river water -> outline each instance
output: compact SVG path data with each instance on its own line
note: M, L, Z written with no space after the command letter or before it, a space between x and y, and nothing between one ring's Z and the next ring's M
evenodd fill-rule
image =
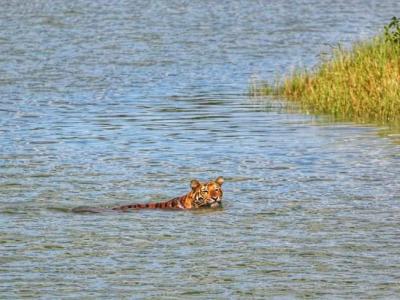
M392 16L400 13L400 3L396 0L311 1L71 1L2 1L0 16L0 298L142 299L173 298L224 299L318 297L362 298L397 297L400 293L400 145L390 136L379 137L377 128L346 123L333 123L326 118L306 115L294 109L287 111L284 101L246 97L251 78L273 80L277 72L287 73L294 65L313 66L320 54L339 42L344 44L376 34ZM128 213L74 214L69 209L82 205L104 207L120 204L163 200L187 193L190 179L213 179L220 175L225 177L224 209L188 212L138 211Z

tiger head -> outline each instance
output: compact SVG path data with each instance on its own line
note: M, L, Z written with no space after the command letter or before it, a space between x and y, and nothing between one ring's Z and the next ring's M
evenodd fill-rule
M222 207L222 200L223 192L221 187L224 181L223 177L219 176L215 181L210 181L207 183L201 183L197 180L192 180L191 183L192 193L191 191L192 197L192 208L213 208Z

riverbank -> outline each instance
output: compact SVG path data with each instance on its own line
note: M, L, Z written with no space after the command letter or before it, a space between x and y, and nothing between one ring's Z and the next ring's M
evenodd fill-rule
M400 122L400 21L394 17L391 23L385 27L384 33L370 40L356 43L349 49L338 47L334 50L330 59L322 60L313 70L297 69L286 77L277 80L272 84L264 84L260 87L256 87L252 92L261 95L278 95L297 102L305 109L312 113L330 114L340 119L348 119L359 122L368 122L384 124L394 124Z

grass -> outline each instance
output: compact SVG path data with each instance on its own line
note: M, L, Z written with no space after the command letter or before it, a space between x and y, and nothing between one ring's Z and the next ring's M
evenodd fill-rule
M338 47L334 49L331 58L323 60L312 70L302 69L297 69L291 74L284 78L276 80L274 84L265 84L253 91L260 95L278 95L297 102L304 108L313 113L331 114L340 119L348 119L364 123L368 122L384 124L394 124L400 122L400 20L394 17L391 23L386 26L384 32L370 40L356 43L349 50Z

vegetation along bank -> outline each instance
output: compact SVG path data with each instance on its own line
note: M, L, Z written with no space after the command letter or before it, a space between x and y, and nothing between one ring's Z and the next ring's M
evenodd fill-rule
M270 95L281 96L297 102L304 108L313 113L331 114L338 118L348 119L360 122L370 122L384 124L394 124L400 122L400 19L393 17L390 23L384 27L383 33L367 41L355 43L350 49L344 49L339 46L334 49L331 58L323 60L312 70L298 69L286 77L277 80L272 84L264 84L251 90L258 95Z

